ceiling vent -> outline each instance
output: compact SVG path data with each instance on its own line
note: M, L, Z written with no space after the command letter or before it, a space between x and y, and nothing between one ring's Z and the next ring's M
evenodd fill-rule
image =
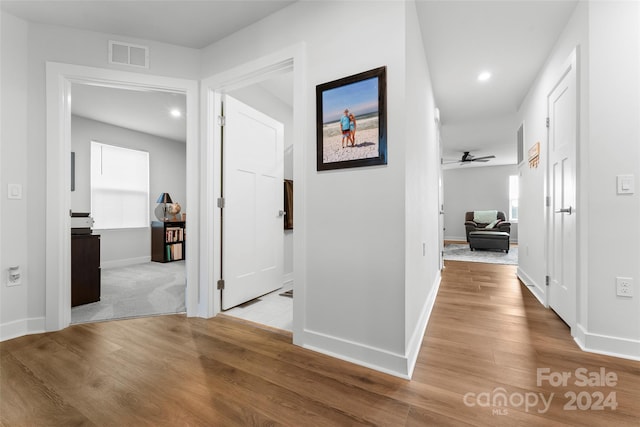
M149 68L149 48L146 46L137 45L128 43L113 41L109 41L109 63L113 64L126 65L143 68Z

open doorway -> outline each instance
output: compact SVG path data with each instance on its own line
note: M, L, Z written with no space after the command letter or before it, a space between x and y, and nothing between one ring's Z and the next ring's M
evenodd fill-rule
M71 196L70 192L71 180L71 84L80 83L112 87L185 94L186 98L186 126L187 130L186 157L189 167L186 172L186 202L189 206L189 221L194 223L196 231L185 243L186 253L195 255L185 259L187 281L186 288L186 312L190 317L201 314L198 298L198 263L200 243L198 229L200 204L198 199L199 167L199 151L197 125L197 81L52 62L47 62L46 69L47 111L47 153L46 188L47 192L46 239L46 309L45 324L48 331L61 330L71 323L71 239L70 235L71 221Z
M165 219L155 217L158 195L169 195L172 210L181 210L170 216L171 224L184 228L183 214L187 212L186 196L186 95L181 93L111 87L95 84L73 83L71 87L71 115L70 128L72 161L71 210L74 217L90 215L95 223L92 229L72 227L71 245L72 295L71 323L80 323L185 312L185 292L186 288L184 235L171 257L151 260L152 239L159 239L149 226ZM92 267L87 254L94 250L99 262ZM90 295L85 291L89 287L95 288Z
M284 129L283 160L284 179L293 182L293 73L288 71L259 82L229 91L229 95L246 105L274 119L282 124ZM269 293L250 300L224 312L225 314L284 330L293 331L293 243L294 229L283 227L278 233L282 233L283 243L281 287ZM284 181L278 187L276 191L284 192Z
M200 255L212 262L201 265L202 277L206 278L205 286L200 287L200 298L206 305L206 316L214 316L222 312L220 287L215 285L223 278L221 255L221 237L220 230L222 209L216 208L216 201L222 197L220 177L222 176L222 145L219 117L222 113L220 100L224 94L289 72L293 73L293 123L291 132L293 139L293 192L294 230L292 235L293 283L294 288L292 340L294 344L303 345L305 318L306 279L305 204L305 161L306 157L304 140L308 132L306 110L307 100L306 89L305 44L296 44L271 55L265 56L211 76L201 81L201 88L203 135L203 170L204 178L202 191L205 196L203 210L211 213L201 221L201 236L207 243Z

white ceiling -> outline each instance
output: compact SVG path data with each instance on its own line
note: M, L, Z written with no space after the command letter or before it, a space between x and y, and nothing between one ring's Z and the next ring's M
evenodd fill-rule
M426 55L430 70L437 105L440 111L444 161L459 159L466 150L476 156L496 155L496 159L486 163L467 164L463 167L516 163L516 112L577 4L576 0L528 1L417 1L417 7ZM493 74L489 81L479 82L476 77L485 69Z
M496 154L496 159L486 163L465 166L516 164L515 134L518 125L515 121L515 113L577 4L577 0L487 1L417 0L417 10L437 104L441 115L444 160L458 160L466 150L477 156ZM175 0L102 1L98 0L64 1L1 1L0 6L3 10L29 21L149 39L198 49L213 43L289 5L293 1L258 0L201 0L197 1ZM158 135L184 141L184 124L166 119L166 109L171 100L169 94L153 94L137 92L100 97L102 93L115 89L79 87L73 92L72 106L77 114ZM266 83L265 87L290 104L293 95L290 77ZM479 72L489 70L493 75L489 81L480 84L476 79ZM174 130L160 128L173 124ZM135 110L127 111L126 106L135 106ZM116 118L113 112L120 112L122 117ZM150 125L143 124L149 116ZM118 100L117 107L109 104Z
M186 96L182 94L154 91L140 91L82 84L73 84L71 91L71 110L72 114L125 128L182 142L186 142ZM174 108L182 112L180 117L173 117L170 113Z
M201 49L295 2L290 0L109 0L2 0L1 9L28 21L133 37L158 41L196 49Z

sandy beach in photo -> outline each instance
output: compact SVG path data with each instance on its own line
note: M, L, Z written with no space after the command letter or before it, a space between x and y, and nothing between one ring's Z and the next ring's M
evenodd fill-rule
M342 136L339 121L323 125L323 163L330 163L344 161L378 157L378 116L368 118L360 119L356 117L357 123L355 141L355 146L347 145L347 141L342 149Z

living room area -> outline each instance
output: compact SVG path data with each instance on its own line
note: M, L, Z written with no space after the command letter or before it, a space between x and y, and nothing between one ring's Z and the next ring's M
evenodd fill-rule
M517 164L505 165L491 165L487 162L479 166L457 162L443 166L443 186L444 260L514 265L518 264L518 168Z

